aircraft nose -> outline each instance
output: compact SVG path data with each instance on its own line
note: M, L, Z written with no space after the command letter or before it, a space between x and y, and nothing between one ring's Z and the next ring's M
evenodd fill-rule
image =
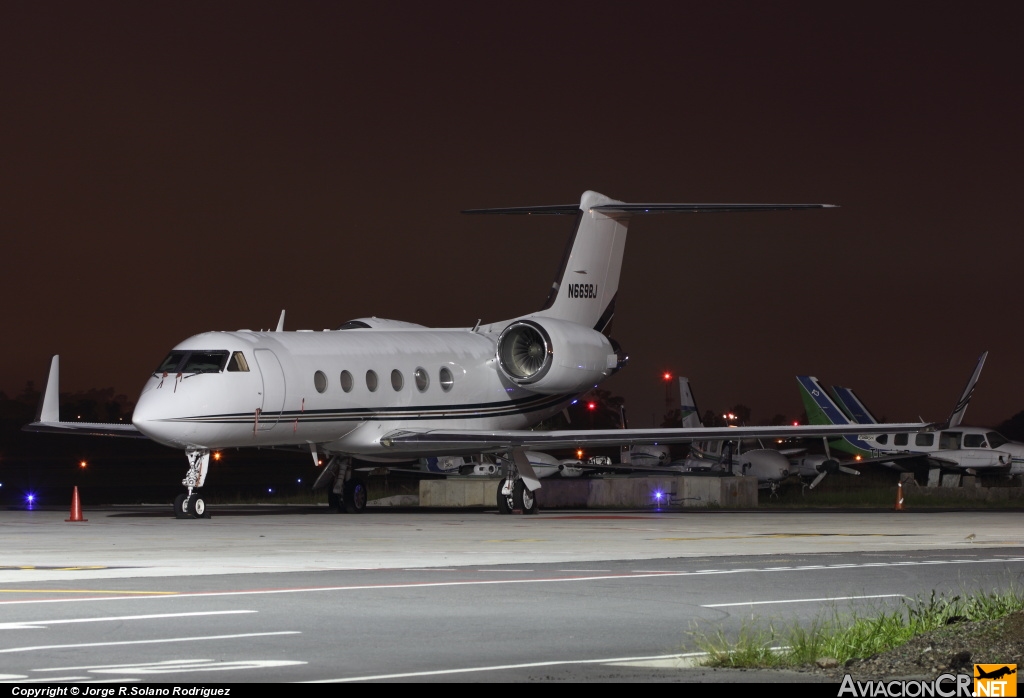
M169 425L165 419L167 415L160 408L160 395L155 391L146 391L139 397L132 415L132 423L141 433L157 442L169 445L174 441L169 429Z

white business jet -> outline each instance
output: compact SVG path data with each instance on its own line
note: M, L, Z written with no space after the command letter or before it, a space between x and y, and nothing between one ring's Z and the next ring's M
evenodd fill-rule
M205 517L207 506L201 494L213 450L248 447L299 447L329 458L330 490L349 511L358 512L366 506L365 480L352 467L352 458L391 464L424 457L502 453L510 464L496 500L502 513L536 511L535 491L542 486L524 451L601 446L671 443L722 437L834 436L872 431L869 426L842 426L534 431L529 430L623 367L628 357L608 335L613 316L628 223L633 215L670 212L750 212L826 208L818 204L628 204L588 190L577 205L475 210L466 213L573 215L577 222L559 273L541 310L523 316L469 327L437 329L411 323L370 317L351 321L332 331L283 331L283 316L276 331L205 332L176 345L150 375L136 404L131 425L61 423L57 404L58 364L55 356L37 421L25 427L30 430L141 436L184 451L190 464L174 509L180 518ZM876 425L876 433L918 431L924 424Z

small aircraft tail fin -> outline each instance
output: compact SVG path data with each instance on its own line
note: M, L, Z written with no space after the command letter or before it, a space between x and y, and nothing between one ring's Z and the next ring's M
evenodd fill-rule
M860 424L877 424L877 420L863 402L856 395L852 389L835 386L832 386L832 393L838 405L849 418L854 422Z
M576 229L567 247L561 266L542 309L531 315L565 320L587 326L609 336L619 281L628 225L632 215L673 212L692 213L751 212L829 208L835 207L827 204L700 204L678 203L627 203L615 200L594 191L585 191L579 204L544 206L473 209L462 211L469 214L577 215Z
M680 405L680 409L683 428L698 428L703 426L700 413L697 407L687 378L679 377Z
M988 352L986 350L979 358L975 369L963 391L963 392L949 416L946 425L942 428L956 427L960 425L972 396L987 356Z
M853 423L828 395L825 389L821 386L816 377L810 376L797 376L801 396L810 425L848 425Z

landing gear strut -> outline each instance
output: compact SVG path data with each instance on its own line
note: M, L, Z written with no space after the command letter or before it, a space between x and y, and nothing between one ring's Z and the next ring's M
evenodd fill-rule
M174 510L175 518L182 519L210 518L204 498L194 490L202 487L209 467L210 451L203 449L190 449L185 452L189 462L189 470L181 483L188 488L186 493L179 494L174 503Z

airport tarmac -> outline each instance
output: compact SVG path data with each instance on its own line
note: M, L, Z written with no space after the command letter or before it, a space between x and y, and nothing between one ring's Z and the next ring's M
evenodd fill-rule
M705 669L693 666L699 648L692 633L695 627L737 633L755 617L807 622L835 608L875 609L927 594L996 589L1019 583L1024 571L1024 518L1019 512L758 512L546 511L534 516L501 516L489 510L372 510L360 515L339 514L317 506L219 506L210 520L176 520L163 505L84 508L84 522L67 522L66 510L0 510L0 681L17 684L102 682L259 684L269 682L612 682L617 681L730 682L827 681L817 674Z
M53 509L0 511L0 582L81 578L120 578L360 569L657 559L670 557L954 549L1024 546L1024 512L989 511L923 512L604 511L546 511L534 516L502 516L487 510L369 510L363 514L338 514L322 506L215 506L210 519L175 520L168 505L146 506L115 506L83 510L84 522L65 522L70 513Z

